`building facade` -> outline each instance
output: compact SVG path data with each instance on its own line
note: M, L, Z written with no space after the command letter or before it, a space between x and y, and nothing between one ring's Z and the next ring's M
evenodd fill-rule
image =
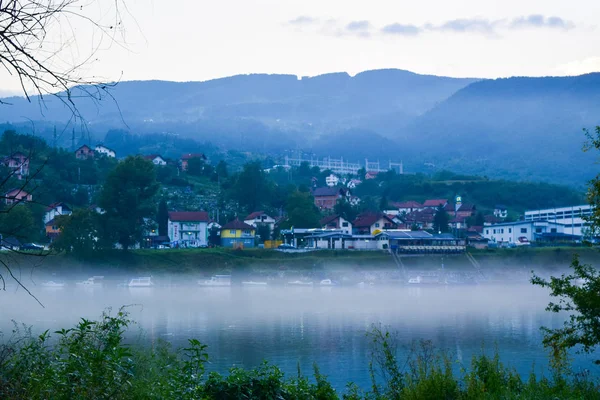
M320 224L322 229L329 230L333 229L341 231L344 234L351 235L353 227L351 222L346 220L342 217L338 215L331 215L324 218L320 220Z
M61 202L57 202L50 205L46 208L44 216L44 223L47 223L52 220L57 216L62 215L72 215L72 210L66 204Z
M585 205L581 205L568 207L563 207L548 209L526 211L524 214L524 221L547 221L562 224L564 227L564 233L567 234L579 236L586 236L586 227L590 225L585 220L585 218L591 216L593 212L593 207L589 204Z
M200 212L169 212L168 227L168 234L171 244L176 247L203 247L208 245L208 231L207 227L209 222L209 217L207 212L198 211Z
M96 145L94 151L96 152L94 153L102 154L108 157L115 158L116 156L116 152L113 150L105 146L101 145Z
M21 180L25 177L29 175L29 158L24 154L20 152L17 152L9 156L2 159L2 163L6 166L17 179Z
M254 227L236 219L222 226L221 231L221 244L223 247L236 248L253 248L255 245L255 229Z
M552 222L544 221L518 221L516 222L506 223L484 226L483 231L483 237L490 240L490 242L511 244L513 243L517 245L536 241L538 237L547 234L564 234L564 225Z

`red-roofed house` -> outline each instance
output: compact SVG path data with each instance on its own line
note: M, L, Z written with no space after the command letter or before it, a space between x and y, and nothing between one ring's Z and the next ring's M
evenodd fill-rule
M354 234L371 234L378 230L380 231L386 229L396 229L397 225L392 219L385 214L381 213L370 212L366 212L358 215L356 219L352 222Z
M203 247L208 245L208 231L207 227L209 222L209 216L207 212L199 211L194 212L168 212L168 233L169 239L175 246L182 247Z
M342 217L338 215L331 215L326 217L325 217L320 220L320 226L324 229L337 229L342 231L347 234L352 234L352 227L353 229L352 223L346 220Z
M433 222L436 211L434 208L424 208L426 209L414 211L408 214L404 218L404 222L407 228L412 228L410 227L416 226L421 229L431 229L433 225Z
M221 244L223 247L238 248L252 248L255 244L255 233L256 231L254 227L243 222L238 219L229 222L221 227Z
M82 145L82 146L78 148L75 152L76 159L81 160L85 160L94 157L95 153L93 149L86 145Z
M346 197L350 197L350 193L347 189L336 187L321 187L312 189L312 194L314 198L314 202L317 207L321 210L333 210L338 200Z
M244 218L244 223L252 226L255 228L261 225L268 225L270 229L271 233L273 233L274 228L276 220L272 217L267 214L263 211L257 211L252 213Z
M188 163L190 159L197 158L199 158L205 161L207 160L207 157L202 153L186 153L188 154L183 154L180 159L181 168L183 171L187 171L188 167Z
M429 199L431 200L426 200L423 205L424 208L431 208L435 209L439 207L440 205L444 207L448 204L448 200L446 199Z
M391 203L392 206L397 209L399 214L405 213L407 214L417 210L421 210L423 207L423 205L415 201L405 201L403 202L397 202Z
M44 222L45 224L52 220L57 216L62 215L72 215L72 210L65 203L61 202L56 202L51 204L46 208L44 218Z
M9 168L15 177L20 180L29 175L29 158L24 154L20 152L16 152L11 155L2 159L2 164Z
M32 201L32 194L29 193L21 189L12 189L5 193L3 197L7 205L17 204L23 202Z

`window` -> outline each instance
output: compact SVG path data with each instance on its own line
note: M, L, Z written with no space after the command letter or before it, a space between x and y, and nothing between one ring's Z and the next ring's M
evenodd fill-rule
M236 234L236 230L231 230L228 232L232 235L235 235Z
M342 225L342 227L348 227L348 222L343 222Z
M542 228L536 228L536 233L542 233Z
M375 223L375 227L378 228L380 227L380 224L379 223Z
M489 229L486 229L486 234L489 234Z
M250 230L244 230L243 233L245 235L250 235Z
M493 233L496 234L496 229L493 229Z
M512 233L512 228L508 228L508 233Z
M557 233L557 229L555 228L551 228L551 233Z
M527 228L522 228L520 229L521 233L527 233Z
M504 233L504 229L502 228L500 231L501 235L502 234Z

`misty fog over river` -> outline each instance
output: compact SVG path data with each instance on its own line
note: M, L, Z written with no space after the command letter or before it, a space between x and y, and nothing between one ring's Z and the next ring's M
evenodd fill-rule
M341 388L350 380L366 387L369 383L368 368L370 357L369 341L365 334L372 324L381 324L398 333L401 352L406 353L411 342L422 339L432 340L437 347L449 351L453 359L468 366L472 354L481 351L482 345L490 354L497 344L503 362L514 367L525 377L535 367L535 372L546 372L547 358L541 343L540 325L558 327L562 318L543 310L550 299L545 290L528 284L491 284L435 286L376 286L360 288L333 287L198 287L192 279L189 284L167 287L129 288L106 282L102 287L84 288L71 284L63 288L31 288L46 308L41 307L22 290L4 292L1 297L0 314L0 328L6 340L13 328L12 319L33 326L34 332L69 327L82 317L97 319L105 308L133 304L129 309L131 316L138 324L130 328L129 341L141 340L144 345L163 338L177 347L184 346L189 338L196 338L207 345L210 358L209 370L225 372L232 366L255 367L265 360L276 364L287 374L296 374L298 363L305 373L311 373L315 361L336 387ZM598 373L587 357L576 356L574 369L589 368L592 373Z

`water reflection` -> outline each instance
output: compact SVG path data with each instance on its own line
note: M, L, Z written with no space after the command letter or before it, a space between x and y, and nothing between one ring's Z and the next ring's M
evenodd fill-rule
M459 360L465 363L484 346L491 350L497 345L505 362L515 366L524 376L530 372L533 362L540 371L547 363L538 326L559 326L561 319L543 310L549 299L545 291L528 285L490 286L363 288L323 287L212 287L180 286L136 288L117 287L108 283L100 288L67 287L62 290L41 290L37 293L45 305L45 309L38 307L21 292L7 294L2 297L0 330L10 329L10 320L14 319L33 325L36 330L55 329L75 323L80 317L97 318L104 308L132 304L130 311L144 332L144 341L150 343L160 339L172 342L174 346L184 346L189 338L197 338L208 345L211 362L209 369L224 372L233 365L254 367L266 359L279 365L286 373L295 374L297 365L309 373L315 361L339 388L351 380L368 385L369 342L364 333L373 325L380 323L397 332L405 353L413 340L430 339L437 346L448 350ZM135 338L140 334L135 328L130 335Z

